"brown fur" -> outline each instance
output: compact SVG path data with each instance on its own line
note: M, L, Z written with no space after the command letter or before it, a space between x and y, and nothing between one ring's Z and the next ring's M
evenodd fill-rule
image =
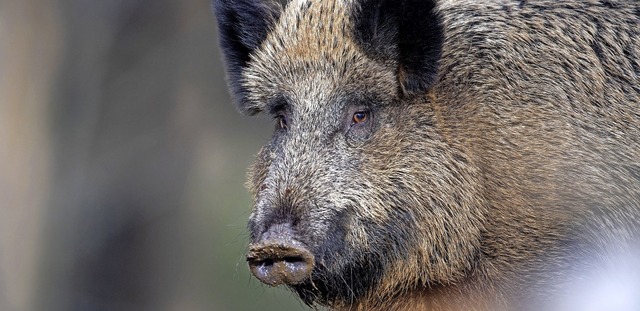
M403 90L401 72L393 59L371 59L353 38L352 10L358 9L356 0L291 1L243 72L243 86L248 90L247 105L268 114L266 105L285 94L291 110L289 127L262 150L252 170L250 188L257 198L251 221L259 229L275 212L305 223L298 228L303 241L319 251L327 244L319 239L329 232L337 214L349 214L343 239L349 250L315 255L327 261L327 270L339 269L344 261L377 260L385 267L374 287L348 299L315 297L310 303L326 304L338 310L518 310L517 301L537 300L560 293L567 282L604 263L616 252L632 252L638 241L640 220L640 7L636 1L440 1L437 7L443 19L445 40L436 81L426 93L408 97ZM346 137L347 144L332 134L345 109L344 98L356 94L376 99L375 127L366 139ZM401 215L404 222L393 228Z

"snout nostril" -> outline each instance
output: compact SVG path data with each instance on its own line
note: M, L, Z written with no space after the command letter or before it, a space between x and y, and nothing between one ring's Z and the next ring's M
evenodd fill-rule
M269 241L262 243L252 245L247 256L247 260L252 273L255 276L264 283L273 286L284 284L292 285L301 283L310 276L315 263L314 256L300 243L292 240L284 241Z

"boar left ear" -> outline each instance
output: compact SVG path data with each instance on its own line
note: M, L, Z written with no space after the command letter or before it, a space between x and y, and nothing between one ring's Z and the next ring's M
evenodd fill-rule
M245 98L246 92L242 85L242 72L245 68L252 52L260 46L275 23L278 19L282 9L280 4L272 0L213 0L213 5L218 23L221 49L223 51L230 89L240 111L251 114L257 113L251 107L247 107Z
M360 0L358 9L354 10L355 39L369 56L385 61L390 59L396 61L398 81L403 93L407 95L423 93L434 83L437 76L438 64L441 55L444 38L444 32L441 19L436 9L436 1L430 0Z

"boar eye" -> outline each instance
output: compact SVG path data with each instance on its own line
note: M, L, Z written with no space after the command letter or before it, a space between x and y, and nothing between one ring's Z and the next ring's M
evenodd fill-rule
M345 135L348 145L355 147L359 146L368 140L375 129L374 124L376 113L371 108L365 105L360 105L358 106L352 106L347 109L348 113L345 114L344 122L345 130Z
M361 124L365 122L366 122L369 117L369 112L367 111L358 111L353 114L352 123L355 124Z
M288 125L286 116L282 115L278 115L274 118L276 119L277 127L280 129L287 129Z

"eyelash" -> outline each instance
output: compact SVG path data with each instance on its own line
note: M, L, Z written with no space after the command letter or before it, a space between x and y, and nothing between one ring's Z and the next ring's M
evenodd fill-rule
M288 127L288 123L287 119L285 115L277 115L276 117L275 115L276 122L276 126L280 129L287 129Z

